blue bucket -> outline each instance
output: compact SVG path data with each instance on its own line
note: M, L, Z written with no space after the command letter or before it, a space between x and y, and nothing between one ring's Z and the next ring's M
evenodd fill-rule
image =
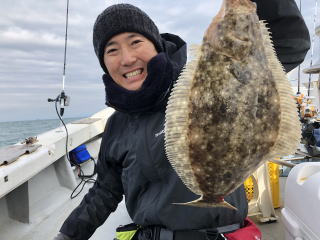
M76 163L80 164L91 159L91 157L89 153L86 148L86 145L84 144L77 147L71 151L70 150L70 155L73 161L77 162Z

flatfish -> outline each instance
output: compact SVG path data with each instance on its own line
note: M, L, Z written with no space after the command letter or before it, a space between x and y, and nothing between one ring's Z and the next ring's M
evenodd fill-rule
M201 197L197 200L181 204L203 207L235 207L224 201L224 197L235 190L264 162L273 158L294 153L300 141L301 129L296 106L290 84L281 64L277 58L266 23L259 20L256 11L256 5L249 0L224 0L222 7L209 26L204 36L201 46L194 50L195 57L186 66L173 88L167 106L165 120L165 147L167 156L171 164L185 185L192 191Z

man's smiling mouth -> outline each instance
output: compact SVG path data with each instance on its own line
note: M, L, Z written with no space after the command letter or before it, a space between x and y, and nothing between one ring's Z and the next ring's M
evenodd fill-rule
M142 74L143 70L142 68L140 69L138 69L131 72L129 72L123 75L125 78L131 78L136 76Z

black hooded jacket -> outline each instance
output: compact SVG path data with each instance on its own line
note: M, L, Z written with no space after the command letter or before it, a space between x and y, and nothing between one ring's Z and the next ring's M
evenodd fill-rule
M248 208L245 192L242 186L224 199L230 203L238 209L238 211L222 208L197 208L171 204L195 200L199 197L191 192L181 181L166 158L164 150L164 123L167 96L158 101L153 108L142 112L129 113L121 110L117 111L109 118L103 135L97 168L98 177L96 182L79 206L74 210L64 223L60 231L74 240L87 240L117 207L124 195L128 212L134 222L143 226L150 225L161 225L173 230L215 228L223 226L242 223L247 214ZM259 17L267 20L273 36L273 40L278 56L287 72L303 61L310 44L308 31L293 0L257 0ZM186 61L186 45L184 41L172 34L162 34L166 54L172 62L174 82Z

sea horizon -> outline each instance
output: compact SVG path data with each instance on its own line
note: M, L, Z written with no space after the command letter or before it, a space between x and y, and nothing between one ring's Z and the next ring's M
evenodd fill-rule
M24 119L20 120L22 119L16 120L0 120L0 123L18 122L33 121L38 121L53 120L57 120L61 121L60 120L57 116L57 118L45 118L29 119ZM69 117L65 117L61 118L64 120L65 119L80 119L87 118L90 116L82 116L78 117L78 116L73 117L73 116L71 117L67 116Z
M56 118L57 119L44 119L28 120L10 121L0 122L0 148L10 145L18 143L24 140L29 137L34 137L51 130L61 126L60 119ZM68 117L63 119L66 124L78 120L86 117Z

